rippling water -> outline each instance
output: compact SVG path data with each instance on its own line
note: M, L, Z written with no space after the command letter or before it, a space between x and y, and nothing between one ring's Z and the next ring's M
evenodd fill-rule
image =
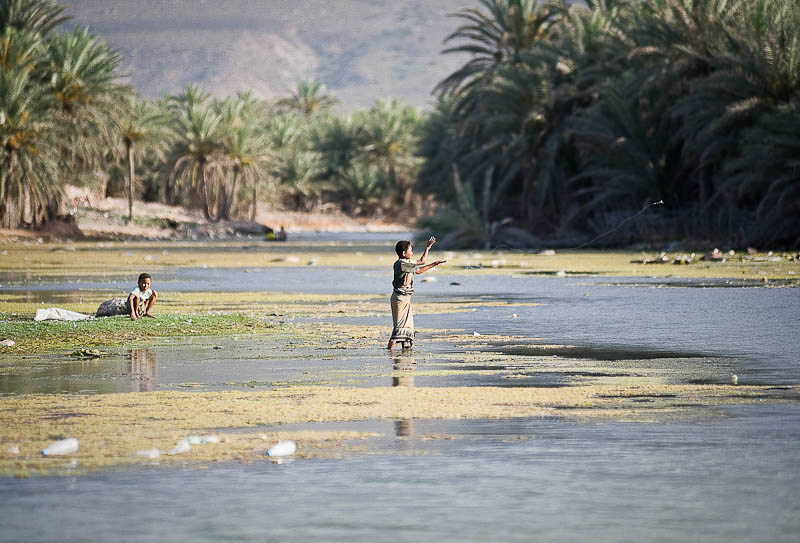
M334 460L303 460L282 464L224 465L201 471L153 468L85 476L0 480L4 541L273 541L281 539L339 541L591 541L604 542L674 541L795 542L800 531L800 406L776 408L758 406L725 410L712 420L690 423L653 424L609 422L578 422L553 418L495 421L414 421L410 435L396 437L398 426L391 423L344 424L337 427L383 431L385 435L375 454ZM446 431L456 439L424 439Z

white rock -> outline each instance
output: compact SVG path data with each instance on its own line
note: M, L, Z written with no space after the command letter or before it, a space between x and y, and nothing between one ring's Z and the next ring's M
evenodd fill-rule
M422 282L436 282L437 280L438 279L434 276L430 276L423 279L422 278Z
M78 440L75 438L66 438L51 444L41 451L44 456L54 456L71 454L77 451L79 447Z
M12 445L5 451L9 454L16 455L20 454L20 450L18 445Z
M564 270L560 270L556 272L556 276L559 277L566 277L567 274L566 273Z
M9 339L4 339L1 343L0 341L0 345L7 347L11 347L15 345L15 343L13 340Z
M481 336L481 334L477 332L473 332L473 336L477 337Z
M738 383L738 376L735 374L731 374L731 382L733 385L737 385Z
M293 455L297 449L297 444L293 441L280 441L271 447L266 451L266 455L271 457L275 457L288 456Z

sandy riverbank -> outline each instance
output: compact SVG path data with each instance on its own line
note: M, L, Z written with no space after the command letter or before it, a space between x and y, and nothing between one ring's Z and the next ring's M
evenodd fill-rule
M97 198L90 192L72 188L69 192L68 217L74 217L74 225L84 237L91 239L135 240L225 239L248 236L246 232L236 230L246 226L251 221L208 221L200 211L153 202L135 201L134 206L134 222L128 223L128 201L121 198ZM252 227L260 225L278 231L282 225L289 233L314 231L333 232L385 232L410 230L413 222L376 217L350 217L334 207L305 212L263 208L259 210ZM51 239L74 239L78 237L70 226L65 226L63 222L55 221L39 229L0 229L0 241Z

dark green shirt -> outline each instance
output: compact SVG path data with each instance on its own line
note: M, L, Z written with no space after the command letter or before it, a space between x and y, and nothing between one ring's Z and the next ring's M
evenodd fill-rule
M392 284L395 292L401 295L408 295L413 294L413 275L417 269L417 265L414 261L407 259L399 259L393 264L394 276ZM404 288L403 285L408 274L412 274L412 278L408 286Z

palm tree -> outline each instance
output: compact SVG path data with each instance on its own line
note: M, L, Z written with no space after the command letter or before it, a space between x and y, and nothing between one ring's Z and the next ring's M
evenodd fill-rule
M64 8L50 1L34 0L0 0L0 31L10 27L20 31L24 30L36 33L44 37L61 24L70 18L62 15Z
M359 154L363 152L363 115L356 115L348 114L343 117L321 116L311 126L311 148L321 155L325 170L325 174L329 177L335 176L339 172L350 167Z
M132 91L129 87L119 84L121 55L84 29L77 29L71 32L58 34L47 41L47 50L49 61L47 68L47 82L55 102L55 113L61 134L58 140L62 159L62 176L65 182L79 182L83 177L88 183L96 182L95 171L103 168L106 154L117 144L116 123L123 116L126 98Z
M128 162L128 197L129 209L128 222L133 221L133 195L135 183L135 153L137 149L143 152L152 152L164 159L164 153L170 146L175 135L170 122L171 120L166 102L162 101L151 103L139 100L131 94L127 99L125 114L119 121L117 129L124 148L124 152Z
M797 130L800 119L800 96L791 105L780 107L774 112L759 119L758 123L746 132L743 141L741 155L726 166L727 181L721 186L717 196L734 195L739 202L748 203L756 209L753 225L748 226L744 243L773 243L784 244L795 249L800 248L800 225L797 219L800 214L800 137Z
M42 63L43 45L39 35L7 26L0 37L0 223L9 228L24 221L26 199L35 223L43 216L46 203L60 192L61 186L58 181L58 157L55 124L53 116L54 106L53 96L39 78L37 68Z
M385 171L390 187L402 196L403 204L407 206L411 200L413 183L415 179L416 170L420 162L416 154L417 136L421 121L420 112L396 99L378 100L365 116L362 131L364 160L381 168Z
M455 40L463 40L465 43L444 49L443 54L469 54L471 59L437 85L435 92L444 93L462 93L477 83L489 80L500 66L519 63L521 53L537 41L548 38L550 27L558 13L565 9L566 4L552 2L545 5L537 0L479 0L485 11L475 8L466 8L454 15L466 22L445 39L445 43Z
M266 130L269 145L274 157L270 164L269 171L270 178L275 182L277 191L288 199L294 208L306 207L306 202L302 202L304 197L315 197L320 193L316 182L324 169L318 152L311 150L309 124L295 112L281 112L268 118ZM258 199L257 182L254 186L253 206ZM251 217L256 213L254 206Z
M569 181L577 203L572 219L580 216L580 228L587 228L594 222L596 228L606 230L605 218L618 216L658 200L667 199L671 208L678 208L681 204L678 186L679 178L676 174L677 162L669 160L670 134L666 131L654 130L641 115L637 101L616 87L609 85L604 90L600 99L595 105L573 117L570 122L570 130L576 139L581 159L580 172Z
M271 173L278 181L282 190L288 197L294 209L305 210L311 209L318 201L321 194L327 186L319 180L322 170L319 155L299 147L291 147L278 155L271 168Z
M230 198L224 187L221 193L219 209L219 218L228 220L234 206L237 193L237 185L240 177L245 185L249 183L254 189L254 200L252 209L251 220L255 220L258 182L267 174L267 165L270 149L270 142L265 129L266 122L263 105L260 101L256 100L250 92L239 92L235 99L226 99L220 105L220 112L222 117L223 151L227 161L227 166L232 169L233 177L230 189Z
M279 100L276 105L280 108L290 111L297 112L307 119L329 109L338 103L338 99L326 93L327 90L324 84L314 80L306 80L298 83L297 90L292 93L290 97Z
M351 212L356 215L373 213L382 206L382 198L386 185L386 173L374 165L369 165L354 161L348 168L338 170L334 178L336 188L345 195L345 202L349 203Z
M178 185L184 185L190 194L191 202L202 209L205 217L210 220L213 216L209 195L208 178L209 168L219 168L220 162L216 159L224 144L220 133L222 118L208 102L208 95L204 93L194 86L188 86L182 94L172 100L173 113L178 130L179 137L167 162Z

